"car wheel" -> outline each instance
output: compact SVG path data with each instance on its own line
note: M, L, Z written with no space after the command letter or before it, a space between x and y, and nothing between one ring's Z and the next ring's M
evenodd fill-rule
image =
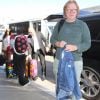
M100 76L98 72L97 72L93 69L89 67L84 67L84 68L81 75L81 82L80 83L81 91L83 95L83 97L87 99L88 100L94 100L98 97L96 96L99 96L100 92Z

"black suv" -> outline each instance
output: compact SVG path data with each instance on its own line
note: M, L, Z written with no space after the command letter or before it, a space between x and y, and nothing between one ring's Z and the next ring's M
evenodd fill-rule
M90 30L91 34L91 40L92 38L91 44L92 44L90 49L87 51L83 53L84 69L81 76L81 80L80 84L83 95L87 100L97 100L97 98L99 98L98 100L100 100L100 97L97 97L100 95L100 13L96 13L98 14L94 14L87 16L85 16L78 18L86 22Z

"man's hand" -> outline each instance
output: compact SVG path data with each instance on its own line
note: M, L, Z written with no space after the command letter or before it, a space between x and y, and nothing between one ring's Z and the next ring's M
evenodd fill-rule
M65 46L66 42L64 41L58 41L54 44L58 47L63 48Z
M76 45L67 44L65 47L65 50L72 51L76 51L78 49Z

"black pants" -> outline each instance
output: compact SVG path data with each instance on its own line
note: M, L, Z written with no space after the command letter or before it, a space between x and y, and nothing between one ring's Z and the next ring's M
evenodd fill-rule
M39 57L41 65L42 76L44 74L46 77L46 67L45 54L43 54L42 50L38 50L35 54L34 52L34 57L32 58L36 58L34 59L38 60L38 56Z
M14 65L16 72L17 75L19 80L19 83L22 85L26 84L28 81L29 80L25 77L24 73L25 75L25 68L26 64L25 66L26 58L26 56L24 55L17 55L15 52L14 55Z

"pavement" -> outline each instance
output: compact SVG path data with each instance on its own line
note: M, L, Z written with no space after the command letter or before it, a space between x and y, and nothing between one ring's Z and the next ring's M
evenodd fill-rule
M53 65L53 62L54 60L52 56L46 56L46 63L47 69L46 67L47 75L46 73L47 77L46 75L46 80L42 81L40 77L41 77L41 66L39 63L39 69L38 67L39 71L39 78L35 81L31 81L43 87L44 89L45 87L47 91L48 90L51 94L55 96L55 81L53 71L53 67L52 69Z
M57 99L55 97L55 81L53 73L53 62L54 60L52 56L46 56L47 73L47 75L46 80L42 81L40 77L41 77L41 66L39 62L38 65L39 65L38 68L39 78L35 81L34 82L31 78L30 80L30 84L29 85L24 87L25 86L20 86L17 79L7 79L5 75L4 66L0 66L0 100L53 100ZM96 100L100 100L100 99L96 99ZM83 100L85 100L84 98Z
M46 80L42 81L40 77L41 77L41 66L39 62L39 78L35 81L34 82L31 78L30 80L30 84L29 85L24 87L25 86L21 86L18 84L18 80L16 79L7 79L5 76L4 67L2 66L0 66L0 100L24 100L22 99L27 100L55 100L55 84L54 77L52 69L53 59L51 56L46 56L47 71L47 75Z

